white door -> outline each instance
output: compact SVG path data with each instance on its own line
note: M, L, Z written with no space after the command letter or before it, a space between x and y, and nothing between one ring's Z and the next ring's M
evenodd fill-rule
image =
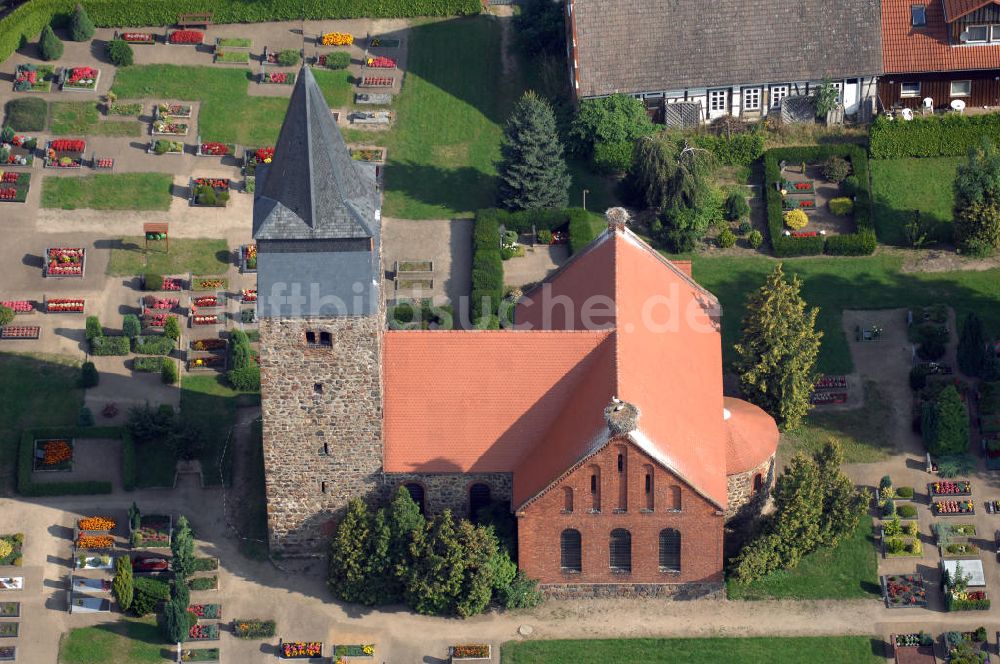
M729 88L724 89L713 89L708 91L708 119L712 120L728 114L729 96Z

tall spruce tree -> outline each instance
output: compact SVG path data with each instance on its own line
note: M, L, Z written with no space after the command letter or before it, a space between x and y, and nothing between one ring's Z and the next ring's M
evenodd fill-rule
M463 587L466 565L465 552L457 532L455 523L450 510L446 510L428 523L425 527L414 531L410 548L412 561L406 577L405 598L408 605L419 613L434 615L456 614Z
M391 573L394 581L393 591L395 595L402 597L404 579L411 562L410 546L414 532L424 527L426 519L420 512L420 508L412 498L408 490L403 486L399 486L390 504L387 517L390 534L389 552Z
M170 545L172 551L171 568L177 578L186 579L194 572L194 541L188 520L182 514L178 519L176 528L173 533Z
M62 57L64 49L64 44L55 34L50 25L46 25L42 30L39 43L39 47L40 59L48 61L57 60Z
M820 539L820 524L823 511L823 495L818 466L813 458L801 453L794 457L787 468L776 480L773 495L775 507L775 534L779 536L778 550L785 568L795 567L803 555L815 549Z
M89 40L94 36L95 28L86 11L81 4L77 4L72 15L70 23L70 35L72 40L80 42Z
M339 525L331 544L329 559L328 586L333 594L344 601L353 602L362 602L368 595L368 578L365 558L371 546L371 515L365 502L359 498L355 498L350 501L345 517Z
M398 602L401 598L401 593L394 577L390 557L391 533L385 509L377 509L371 521L369 546L364 562L363 573L367 580L366 587L359 600L363 604L370 606Z
M568 191L571 181L563 155L563 148L558 135L555 118L551 106L534 92L528 90L517 103L504 128L504 138L501 148L501 160L498 165L500 206L512 210L518 210L567 207L568 203Z
M970 312L964 320L957 348L957 363L961 372L970 377L981 376L988 359L986 347L986 336L982 322L975 313Z
M857 490L850 478L845 475L841 468L844 459L842 450L838 442L831 440L826 443L821 450L814 454L814 459L817 465L822 495L822 514L818 539L818 545L829 547L836 546L843 537L854 531L869 502L868 492Z
M813 371L820 347L822 332L816 330L817 308L808 309L800 294L801 283L796 275L786 281L780 262L766 279L762 287L749 295L746 306L747 313L742 322L742 339L735 347L738 356L735 365L743 395L775 418L780 428L790 430L798 427L810 408L810 396L813 390L814 378Z
M123 612L130 608L133 598L133 572L131 566L131 562L129 556L119 556L115 561L115 575L112 582L112 591L119 606L119 609Z
M931 454L941 456L960 454L967 452L969 444L969 422L967 408L954 385L948 385L940 393L934 401L924 404L921 421L922 433L926 447Z

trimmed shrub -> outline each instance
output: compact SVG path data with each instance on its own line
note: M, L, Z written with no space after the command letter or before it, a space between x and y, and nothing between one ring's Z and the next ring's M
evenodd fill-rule
M258 365L251 364L240 369L234 369L227 372L227 380L234 389L245 391L256 391L260 389L260 370Z
M175 340L179 339L181 332L178 320L175 316L168 316L164 326L164 335L169 338Z
M290 49L286 49L279 52L277 56L277 61L280 66L285 66L287 67L297 65L300 59L300 56L298 51Z
M46 25L42 30L39 43L39 54L41 59L47 61L53 61L61 58L64 51L64 44L55 34L50 25Z
M131 66L134 61L134 53L130 44L120 39L114 39L107 43L106 51L109 59L113 64L119 67Z
M134 339L134 352L146 355L168 355L176 348L176 343L174 339L166 336L150 335L152 336L139 336Z
M907 122L896 122L880 116L873 121L869 135L869 148L871 156L878 159L893 159L913 157L965 156L969 150L980 146L984 136L995 143L1000 143L1000 115L994 113L979 115L961 115L951 114L919 117Z
M831 213L837 216L845 216L851 214L853 211L854 205L852 199L845 197L829 199L828 206Z
M842 157L836 156L831 156L822 164L822 172L825 178L830 181L836 183L842 182L850 173L850 163Z
M161 372L161 378L163 383L171 385L177 383L179 378L177 364L171 360L165 360L162 365Z
M751 247L758 250L763 243L763 235L758 229L752 229L748 235L748 242Z
M154 373L162 371L163 360L163 356L146 356L144 357L138 357L133 359L133 370L141 372Z
M89 340L103 336L103 328L97 316L87 316L85 323L85 338Z
M131 346L129 338L124 336L101 336L90 339L90 354L97 356L123 356L130 354Z
M868 255L873 254L877 246L877 240L875 232L870 229L862 229L858 233L828 236L825 244L825 253L832 255L849 255L853 256Z
M899 505L897 512L900 518L906 519L910 519L915 518L917 514L916 507L912 505Z
M97 386L99 382L99 374L94 363L89 361L86 361L81 366L81 372L80 383L81 387L86 388Z
M897 497L903 499L912 499L914 496L914 491L913 487L907 487L900 487L897 491Z
M552 232L547 229L542 229L537 232L537 242L543 245L547 245L551 244L552 240Z
M132 339L138 338L141 333L141 324L138 318L135 314L127 314L123 316L122 330L125 337Z
M632 165L634 143L627 141L620 141L618 142L595 142L592 159L595 170L600 173L609 174L626 172Z
M927 450L937 456L956 454L963 454L967 451L969 443L969 424L967 408L954 386L948 384L933 402L924 404L922 415L921 428Z
M728 195L725 204L725 218L730 221L735 221L747 217L750 213L750 207L746 200L745 196L737 192L733 192Z
M163 275L157 273L147 272L142 276L142 286L144 291L158 291L162 289L163 283Z
M857 176L853 175L850 175L841 182L841 189L844 195L850 198L854 197L861 189Z
M738 233L742 235L746 235L752 230L752 226L751 222L747 219L743 219L738 226Z
M170 595L170 588L169 584L161 580L148 577L136 577L133 581L133 600L130 608L133 614L140 617L154 612L158 604L169 599Z
M69 26L70 36L73 41L81 42L90 40L94 37L95 30L94 26L82 5L77 4L71 17Z
M764 154L765 137L763 132L751 131L743 133L734 134L730 137L719 135L699 135L692 138L691 142L696 146L710 151L718 164L734 166L749 166Z
M729 248L734 246L736 242L736 236L728 226L721 231L718 237L718 243L721 248Z
M338 51L336 52L328 53L325 58L325 65L327 68L336 70L345 69L350 65L350 55L348 52Z
M35 97L13 99L5 104L5 126L9 126L17 132L37 132L44 131L48 112L48 105L45 100Z
M805 227L808 223L808 217L804 211L796 209L786 212L784 216L784 223L793 230L799 230Z

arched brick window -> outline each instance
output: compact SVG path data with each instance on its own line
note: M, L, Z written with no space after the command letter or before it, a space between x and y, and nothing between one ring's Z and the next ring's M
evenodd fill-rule
M578 573L582 571L581 536L580 532L574 529L567 529L562 531L560 539L560 568L564 572Z
M682 495L680 486L675 485L670 487L670 492L671 500L670 509L673 511L681 511L682 507Z
M631 536L629 531L624 529L616 529L611 532L609 548L610 560L610 566L613 572L631 572Z
M590 483L591 505L591 511L596 512L601 512L601 484L600 467L596 465L590 465Z
M764 484L762 475L760 473L756 473L753 478L752 488L754 494L759 494L763 489Z
M659 567L661 572L681 572L681 535L679 531L671 528L660 530L659 539Z
M418 505L421 515L425 514L425 504L424 489L422 485L414 482L411 482L404 485L413 500Z
M488 506L491 501L491 491L489 486L484 483L475 483L470 487L469 494L469 514L471 520L476 521L478 511L482 508Z
M574 492L573 488L568 486L563 488L564 499L563 512L568 513L573 513Z

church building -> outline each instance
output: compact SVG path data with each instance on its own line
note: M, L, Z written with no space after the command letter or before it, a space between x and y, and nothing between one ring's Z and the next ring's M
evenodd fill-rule
M403 485L428 515L448 509L461 518L496 500L509 505L517 520L519 566L551 593L574 597L613 594L697 595L718 592L723 582L723 530L728 518L760 508L772 483L778 432L773 419L753 404L723 396L720 309L717 299L693 280L688 263L668 261L628 229L620 215L609 214L608 229L518 302L514 330L388 330L382 286L380 195L373 165L353 161L308 67L298 77L271 164L258 171L253 227L257 245L264 451L271 550L290 554L322 551L349 499L361 495L376 503Z

